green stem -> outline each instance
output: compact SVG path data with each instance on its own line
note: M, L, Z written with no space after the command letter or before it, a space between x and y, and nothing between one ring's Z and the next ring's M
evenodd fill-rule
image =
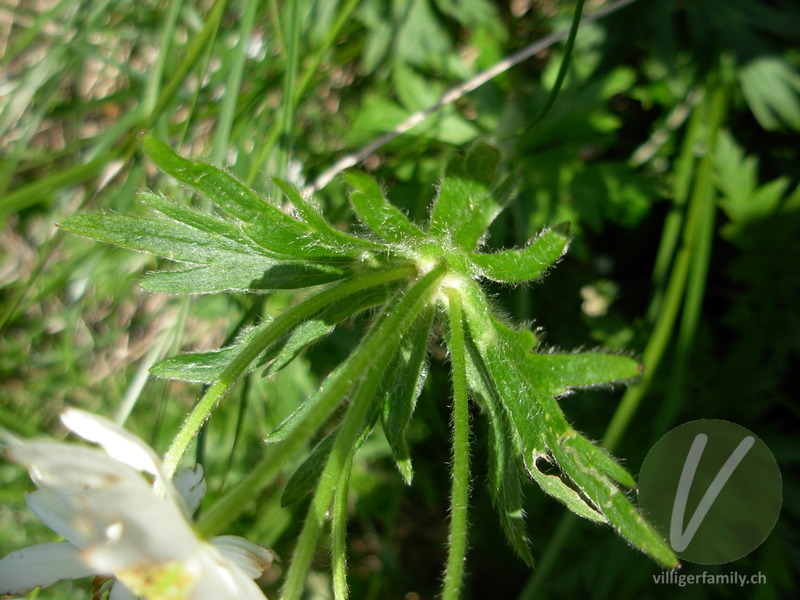
M450 352L453 386L453 440L452 485L448 553L442 599L447 600L457 600L460 596L460 591L464 576L464 568L467 546L469 479L469 418L466 373L466 350L460 293L451 287L448 291L450 331L448 347Z
M324 291L289 309L277 317L237 355L219 377L208 389L189 414L164 457L164 469L167 476L172 476L192 440L196 435L216 405L230 390L236 381L253 361L273 342L295 325L329 304L364 289L409 276L415 272L413 266L405 266L393 270L380 272L347 281Z
M340 485L345 466L351 458L366 417L383 373L391 360L397 345L424 307L433 299L445 270L444 266L440 265L427 274L409 289L391 310L387 310L358 346L335 383L326 389L313 409L314 413L330 414L354 386L359 386L344 417L326 465L320 477L303 529L297 542L282 594L283 600L299 600L302 595L306 576L336 489ZM296 429L289 435L284 444L297 435Z
M717 83L706 97L703 114L708 125L704 142L705 152L698 166L697 175L693 189L685 243L691 250L691 259L688 267L686 290L666 397L656 420L654 435L659 437L670 427L678 412L683 399L683 384L699 321L705 292L714 234L716 197L713 180L713 161L717 136L725 115L727 91L723 84Z
M158 52L155 62L149 70L142 102L145 114L151 115L159 99L159 91L165 67L168 62L170 50L176 39L175 30L183 4L182 0L172 0L163 18L161 33L159 37Z
M295 98L296 91L295 89L300 58L300 34L302 23L300 8L305 3L300 0L295 0L290 3L288 47L286 51L286 65L284 76L282 93L281 132L279 150L278 171L284 179L288 171L288 162L292 154L294 123L294 117L296 105Z
M207 14L206 21L201 31L191 39L185 55L172 77L162 89L143 126L145 129L149 129L161 115L166 107L176 96L179 88L192 68L204 52L207 46L212 43L227 5L227 0L217 0Z
M323 59L334 45L341 34L341 30L350 18L361 0L347 0L345 4L337 9L337 13L336 20L329 30L328 35L324 41L314 53L310 63L305 67L301 81L296 90L294 100L295 104L299 104L311 83L315 77L319 77L321 71L320 67Z
M689 309L688 324L681 323L681 342L692 338L696 325L705 282L713 232L713 190L711 186L711 164L713 148L717 130L724 114L725 92L717 86L711 93L705 93L703 101L694 109L707 118L708 128L705 138L706 154L700 161L684 227L682 244L676 256L663 300L658 311L658 317L643 354L644 374L641 380L626 391L603 437L603 446L611 450L618 443L628 426L661 363L664 353L673 337L675 325L682 305L685 300L689 305L684 307L684 320ZM658 419L658 427L662 429L669 418L671 408L667 406L665 414ZM687 284L692 276L691 288L687 293ZM695 139L686 140L694 145ZM677 368L682 357L678 356Z
M571 55L574 47L574 43L581 20L583 9L584 0L578 0L574 13L568 37L565 45L564 54L559 69L556 80L543 108L526 130L529 131L543 119L553 106L566 78L567 73L569 68Z
M654 293L647 314L647 324L654 323L658 318L670 272L680 240L697 156L696 149L699 143L703 122L703 112L695 108L690 117L680 154L675 162L675 173L672 189L672 204L663 226L652 276ZM696 90L695 94L702 95L701 91Z
M81 183L100 174L107 164L124 153L118 149L108 154L83 164L79 164L34 181L9 193L0 199L0 219L3 219L9 215L20 212L25 209L36 204L45 203L52 201L51 190L65 188Z
M331 553L334 596L336 600L347 600L348 596L346 563L347 559L346 539L347 511L347 504L349 493L349 483L353 457L351 454L340 479L340 483L336 489L334 497L332 515Z
M631 419L638 409L642 398L647 390L673 334L674 325L682 302L691 256L689 247L682 247L675 261L657 321L651 334L643 354L644 373L640 381L626 390L607 428L601 445L610 450L614 448L623 435Z
M257 10L259 2L254 1L245 3L244 13L240 21L237 46L232 50L228 65L228 75L225 86L226 93L224 94L216 126L216 132L213 144L212 159L216 164L221 164L225 161L235 114L240 95L241 85L246 59L246 52L257 16Z

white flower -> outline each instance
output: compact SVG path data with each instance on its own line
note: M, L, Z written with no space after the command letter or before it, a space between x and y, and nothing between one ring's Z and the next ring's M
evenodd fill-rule
M27 467L38 489L27 494L26 500L31 510L66 541L36 545L14 552L0 560L0 594L22 594L36 587L47 587L60 580L94 576L115 578L109 600L128 600L140 597L152 600L178 600L263 599L264 595L254 582L270 565L274 557L271 551L239 537L222 536L206 542L197 537L189 523L205 492L202 467L180 470L172 481L164 477L160 461L153 450L138 438L106 420L79 410L69 409L62 416L63 423L76 434L99 445L102 449L46 440L25 441L6 435L9 458ZM153 483L143 476L143 472L153 477Z

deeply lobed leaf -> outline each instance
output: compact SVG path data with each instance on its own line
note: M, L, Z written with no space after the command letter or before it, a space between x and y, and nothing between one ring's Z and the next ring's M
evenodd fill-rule
M568 224L544 230L525 246L487 254L477 251L490 225L513 193L513 179L492 190L499 152L481 143L450 160L425 231L387 200L378 184L366 174L351 172L344 176L351 188L350 202L359 220L377 236L367 239L334 228L312 202L283 180L272 180L292 206L288 213L269 203L234 178L215 167L181 158L159 140L145 135L144 147L161 168L216 203L229 217L215 216L144 191L141 198L164 218L142 218L126 215L84 215L68 218L61 225L70 231L186 264L183 270L146 274L142 284L149 290L176 293L202 293L227 290L295 289L343 281L320 290L286 312L248 331L229 348L169 358L152 368L155 375L206 383L221 389L263 364L267 375L275 373L344 320L370 307L384 306L375 324L353 353L265 440L269 443L306 441L345 399L350 401L343 421L321 441L288 481L282 502L293 503L316 489L301 540L317 540L334 494L338 508L336 532L342 533L347 484L352 457L379 418L401 476L410 484L413 474L407 432L426 373L428 340L434 328L437 305L446 307L464 333L448 338L448 346L458 357L456 395L466 416L467 391L489 420L489 488L502 528L515 552L529 564L533 563L522 510L522 472L526 472L546 492L581 517L615 526L624 537L665 565L675 566L675 556L635 509L619 486L634 487L633 477L610 456L570 427L556 399L575 389L629 381L639 374L639 364L630 357L600 352L555 353L539 347L532 331L513 329L499 319L475 279L517 283L538 279L563 256L569 244ZM467 476L459 485L459 515L466 528ZM299 591L301 566L291 566L286 588ZM459 420L462 449L466 449L468 418ZM563 478L543 468L544 462L560 466ZM307 548L299 565L311 559Z
M545 354L532 354L521 344L519 335L492 316L491 310L478 286L471 283L464 288L469 301L465 303L467 320L476 349L485 366L482 377L477 383L475 393L485 396L487 386L496 391L498 401L495 413L508 415L509 424L528 472L544 491L560 501L578 515L588 519L612 524L628 540L660 562L671 567L677 566L677 560L671 550L644 520L613 481L629 486L635 483L632 477L605 453L569 427L554 397L572 388L607 384L634 376L639 372L638 363L628 357L595 353L571 355ZM544 473L537 464L539 460L555 461L578 489L571 488L561 478ZM513 546L519 545L519 535L514 533Z

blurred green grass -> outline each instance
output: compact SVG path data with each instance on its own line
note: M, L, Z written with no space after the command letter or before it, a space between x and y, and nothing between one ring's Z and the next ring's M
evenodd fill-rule
M144 379L148 365L168 353L219 346L240 322L279 311L288 298L236 295L179 299L143 293L135 284L139 274L156 266L152 259L62 235L53 225L81 209L143 213L135 191L150 186L183 203L201 203L148 165L137 145L140 131L152 132L188 155L212 160L269 197L272 175L305 185L343 154L355 150L437 100L440 93L547 33L568 26L573 3L471 0L239 2L20 1L0 7L0 425L21 435L63 435L56 415L71 404L109 416L130 414L128 426L162 452L200 389ZM796 378L791 368L800 353L800 325L794 305L800 288L793 251L800 240L798 137L800 126L800 9L790 0L684 3L664 0L648 6L642 1L580 31L565 85L548 117L521 137L547 99L563 54L558 44L493 80L380 149L362 165L386 183L392 200L421 220L449 150L481 136L496 144L519 179L519 200L493 228L490 246L521 244L542 226L569 220L576 235L570 256L536 288L497 289L497 299L517 321L532 319L546 328L547 342L564 347L605 344L660 359L619 435L619 452L634 470L661 429L698 417L727 418L753 429L774 451L785 474L798 462ZM434 351L433 375L420 404L429 425L415 425L415 486L404 489L378 438L366 446L353 478L351 584L356 598L430 597L437 593L447 495L447 378ZM257 461L261 438L304 398L353 342L334 335L274 379L252 378L217 411L200 446L210 483L209 503ZM559 554L546 549L562 511L532 489L528 505L535 556L555 556L533 585L546 597L669 596L647 580L656 568L607 531L582 527ZM476 477L466 597L518 596L531 573L507 549ZM797 482L787 475L785 513L770 541L736 568L765 571L768 585L742 591L693 588L695 597L784 597L797 577ZM31 485L20 467L1 464L0 554L51 537L23 506L22 495ZM267 490L236 528L288 558L303 512L297 507L281 508L275 490ZM603 436L620 395L592 392L569 397L567 414L596 440ZM342 182L335 180L316 196L330 218L343 226L351 224ZM682 247L689 261L671 321L666 319L670 282L679 280ZM726 98L714 119L703 118L704 100L722 90ZM60 584L40 597L72 596L82 585ZM606 296L598 310L582 305L582 296ZM326 558L320 555L318 579L324 581ZM701 217L691 217L691 206L705 207ZM590 12L607 3L586 2ZM661 321L662 336L650 336Z

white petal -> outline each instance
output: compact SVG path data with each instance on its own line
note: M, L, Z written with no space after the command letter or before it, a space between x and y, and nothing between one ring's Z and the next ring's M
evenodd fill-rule
M137 597L130 591L120 582L116 581L113 585L111 591L109 595L108 600L137 600Z
M224 556L213 546L209 544L204 544L202 549L193 559L192 563L188 567L201 573L200 577L190 600L218 600L222 598L226 598L241 600L264 600L265 596L257 584L233 563Z
M81 559L76 548L67 542L54 542L32 546L12 553L0 560L0 594L24 594L36 587L48 587L63 579L72 579L96 575L95 571L86 565Z
M65 426L78 435L89 441L99 444L112 457L138 470L147 472L156 476L160 475L160 460L152 449L137 437L108 420L81 410L69 408L61 415L61 419Z
M130 467L112 458L99 449L45 440L31 441L10 440L9 449L9 457L16 462L25 465L29 470L32 478L37 485L54 487L64 491L80 492L87 489L106 487L122 483L147 485L141 474Z
M183 561L195 553L201 544L180 508L169 499L155 495L151 490L109 489L88 494L80 499L86 516L92 518L96 524L103 527L105 538L102 542L86 548L86 561L99 569L115 571L135 565L173 561Z
M223 555L237 565L250 579L255 579L261 576L272 564L276 555L270 550L246 539L238 536L227 535L213 538L211 542Z
M102 539L102 532L92 525L81 518L70 496L65 494L60 494L48 488L43 488L26 494L26 502L31 511L46 525L77 548L81 548L91 543L95 543Z
M194 467L188 467L180 469L175 473L172 482L178 493L183 500L188 511L187 516L191 517L198 509L206 492L207 486L203 476L203 466L197 463Z

